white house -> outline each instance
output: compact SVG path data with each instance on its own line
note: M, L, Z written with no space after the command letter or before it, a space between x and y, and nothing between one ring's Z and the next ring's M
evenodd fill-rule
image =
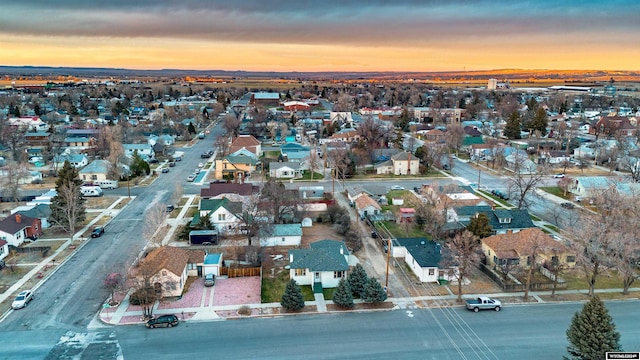
M154 153L153 146L148 143L144 144L122 144L123 149L124 151L124 155L129 156L133 156L134 153L137 152L139 156L145 159L150 159L154 158Z
M346 278L346 274L349 269L349 253L344 242L336 240L322 240L310 244L310 248L306 249L293 249L288 251L289 259L290 279L294 280L300 285L311 285L316 293L323 288L333 288L337 287L340 280Z
M274 224L259 230L260 242L261 246L298 246L301 244L302 232L301 224Z
M303 172L300 162L295 162L290 161L288 162L271 162L269 165L269 176L273 178L282 179L288 179L299 178L303 176Z
M240 233L242 222L241 218L237 215L242 213L242 202L233 202L226 198L221 199L201 199L200 203L198 216L193 219L192 224L198 223L200 218L203 217L208 216L211 222L220 233L232 234L236 234Z
M61 169L66 161L69 161L70 165L75 168L80 168L85 167L89 163L86 155L82 154L77 154L71 153L69 154L65 154L54 156L53 161L56 165L58 169Z
M5 257L9 255L9 246L7 241L5 240L0 239L0 260L4 259Z
M362 194L355 199L354 203L357 211L361 219L363 219L369 215L375 215L380 214L381 210L381 206L376 201L366 194Z
M442 258L442 251L441 246L437 243L424 238L399 238L392 241L392 256L398 258L404 258L405 262L411 269L421 282L436 282L440 279L453 280L456 276L450 276L450 269L440 269L439 265ZM457 271L454 267L452 271Z

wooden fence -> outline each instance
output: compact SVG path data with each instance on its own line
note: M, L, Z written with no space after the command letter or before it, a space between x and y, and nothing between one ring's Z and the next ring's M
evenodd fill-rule
M227 267L220 267L220 275L226 275L230 278L238 277L259 276L261 275L261 267L238 268L234 267L233 268Z
M488 276L497 284L501 287L503 291L512 292L521 292L526 290L526 284L518 284L514 283L507 284L503 282L502 276L491 269L486 265L480 263L480 270ZM553 282L548 283L531 283L529 289L530 291L551 290L553 289ZM566 289L567 285L566 282L559 281L556 286L556 290Z

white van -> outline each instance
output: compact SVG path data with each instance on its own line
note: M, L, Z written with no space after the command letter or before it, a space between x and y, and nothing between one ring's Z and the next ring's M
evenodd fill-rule
M118 188L118 181L114 180L95 180L97 181L93 181L93 184L98 186L103 189L114 189Z
M98 197L103 195L103 192L101 188L97 186L82 186L80 189L81 194L86 197Z

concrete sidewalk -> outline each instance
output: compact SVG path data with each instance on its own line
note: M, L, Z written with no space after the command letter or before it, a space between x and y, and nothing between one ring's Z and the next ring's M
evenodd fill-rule
M215 306L209 306L210 302L206 301L197 307L168 307L166 302L161 310L157 301L153 306L153 315L174 314L182 321L208 321L232 319L243 317L281 316L279 303L269 303ZM113 325L143 324L145 321L142 316L142 311L139 307L130 305L128 293L115 309L111 307L105 307L99 312L98 317L103 323ZM451 293L447 295L425 296L402 298L390 298L386 302L394 305L387 310L414 308L434 308L458 306L449 304L457 299L457 295ZM316 311L293 313L298 315L328 313L327 304L333 304L332 300L327 301L323 298L305 302L306 307L316 306ZM482 296L489 296L493 298L503 299L522 298L523 292L506 293L481 294L464 294L462 299L470 299ZM529 292L532 301L525 304L548 303L539 296L549 296L551 291ZM587 290L557 290L555 294L587 294ZM621 293L623 289L595 289L596 294L613 293ZM251 315L246 316L238 314L238 310L245 305L251 309ZM640 288L630 288L629 292L639 292ZM519 304L502 301L508 306L514 306ZM436 303L430 306L426 305L428 301ZM356 310L359 311L379 311L379 308L374 310ZM360 300L355 300L356 304L363 302ZM444 303L437 304L438 300Z

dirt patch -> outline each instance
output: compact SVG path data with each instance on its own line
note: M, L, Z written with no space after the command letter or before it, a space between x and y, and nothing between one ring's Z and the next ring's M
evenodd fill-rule
M107 208L115 202L119 197L111 196L103 196L99 197L91 197L86 199L85 205L87 209L105 209Z
M321 240L329 239L338 240L342 239L345 237L340 235L334 230L332 225L327 223L316 223L311 227L306 227L302 228L303 232L301 243L301 248L309 248L309 244Z

